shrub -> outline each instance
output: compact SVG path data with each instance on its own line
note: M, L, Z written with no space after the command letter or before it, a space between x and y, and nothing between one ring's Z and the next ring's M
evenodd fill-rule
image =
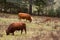
M57 16L58 17L60 17L60 8L59 6L56 10Z
M56 15L55 11L53 10L55 9L52 9L48 10L48 16L55 17Z
M21 7L21 12L23 12L27 13L28 12L28 8L24 7Z

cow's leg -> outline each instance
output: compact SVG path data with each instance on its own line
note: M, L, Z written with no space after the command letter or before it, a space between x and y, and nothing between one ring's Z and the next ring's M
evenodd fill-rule
M26 19L27 24L28 23L28 19Z
M22 18L19 17L18 19L21 21Z
M6 35L9 35L9 33L6 33Z
M24 28L25 31L25 35L27 33L26 30L26 26L25 29Z
M22 35L23 30L22 28L21 33Z
M11 34L14 35L14 32Z
M19 20L21 21L21 17Z

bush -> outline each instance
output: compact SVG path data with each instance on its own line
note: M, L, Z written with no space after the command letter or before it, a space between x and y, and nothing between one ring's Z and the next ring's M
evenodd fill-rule
M21 12L28 13L28 8L24 7L19 7L21 8Z
M59 6L56 10L57 16L58 17L60 17L60 8Z
M48 12L48 16L55 17L56 15L55 11L53 10L55 9L50 9Z

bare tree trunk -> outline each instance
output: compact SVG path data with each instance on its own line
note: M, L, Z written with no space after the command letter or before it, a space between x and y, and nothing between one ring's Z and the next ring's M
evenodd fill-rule
M29 0L29 14L32 14L32 0Z
M4 0L4 12L6 12L6 0Z

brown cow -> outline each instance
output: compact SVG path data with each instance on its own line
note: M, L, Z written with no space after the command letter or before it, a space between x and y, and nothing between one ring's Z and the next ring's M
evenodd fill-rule
M31 23L32 21L32 19L30 14L24 13L19 13L18 15L20 20L21 19L25 19L30 21Z
M6 31L6 35L9 35L11 32L13 36L14 34L14 33L17 29L17 31L21 30L21 35L24 29L26 34L26 24L21 22L14 22L16 23L11 23Z

